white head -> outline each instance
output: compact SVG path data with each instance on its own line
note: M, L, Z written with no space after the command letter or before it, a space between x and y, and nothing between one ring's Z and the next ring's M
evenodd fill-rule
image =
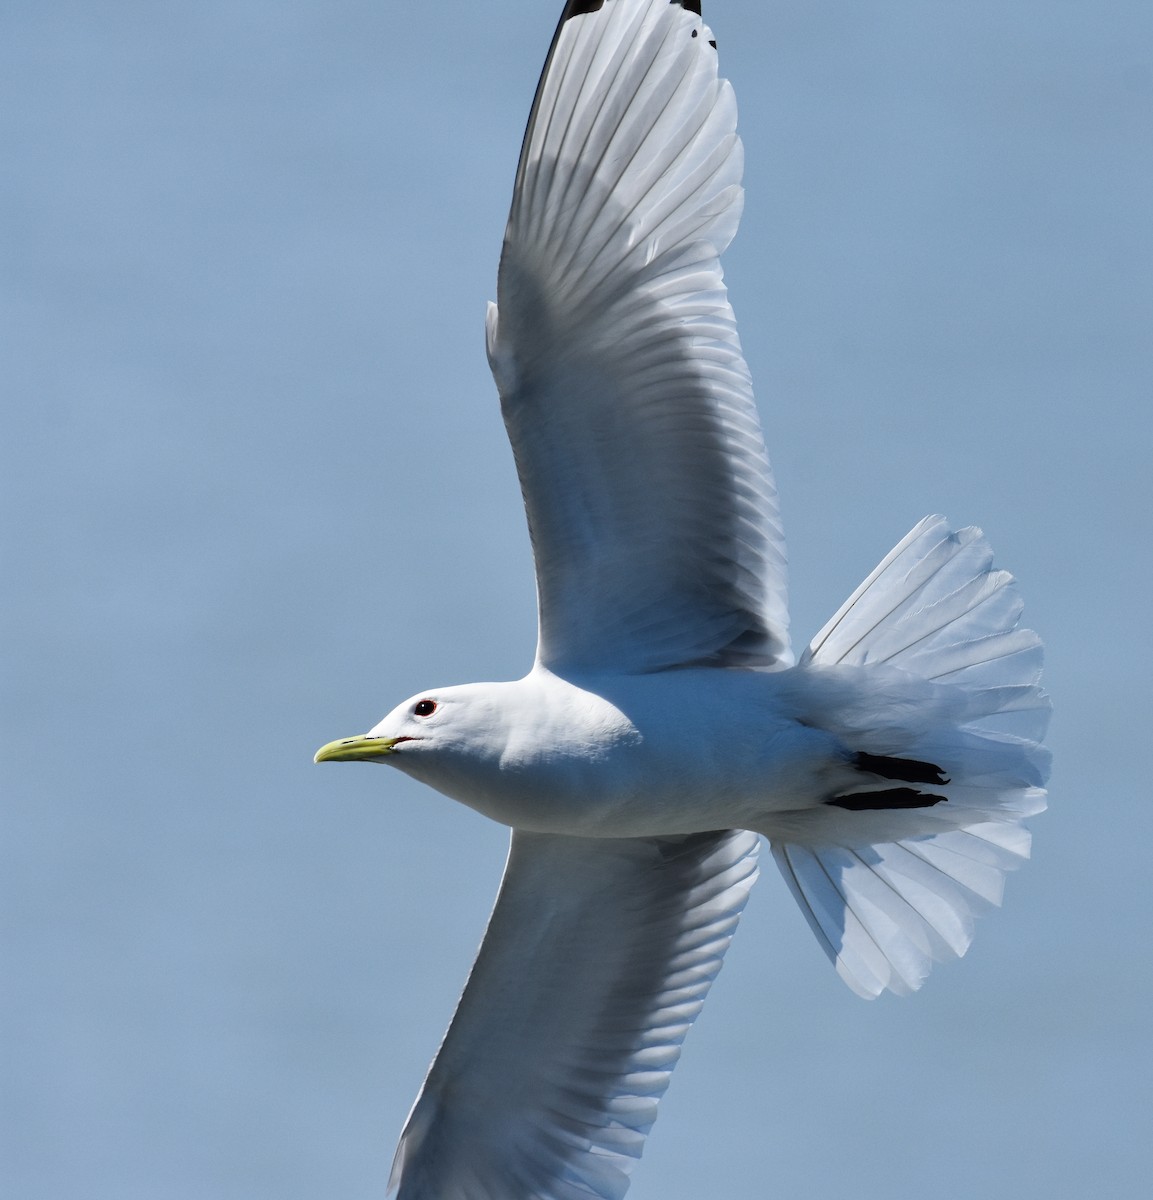
M575 830L587 823L589 791L604 793L603 762L622 748L637 745L642 740L629 719L612 702L592 691L561 680L544 671L535 671L523 679L510 682L469 684L424 691L401 703L367 734L332 741L314 755L317 762L383 762L502 823L525 828ZM609 775L627 789L628 771L617 771Z
M507 739L508 723L502 693L508 684L468 684L429 690L417 694L396 707L366 734L340 739L326 744L315 755L315 762L344 761L385 762L420 774L421 761L428 765L432 759L465 759L478 762L498 757Z

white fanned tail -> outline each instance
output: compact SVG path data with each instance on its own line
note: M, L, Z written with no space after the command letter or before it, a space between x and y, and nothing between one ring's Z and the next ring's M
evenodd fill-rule
M971 942L974 916L1000 903L1004 874L1029 856L1030 839L1022 820L1044 809L1049 755L1040 746L1049 718L1049 701L1039 685L1042 648L1037 634L1017 626L1022 606L1011 575L992 566L992 550L977 528L951 531L942 517L926 517L879 565L812 642L799 663L813 722L839 735L858 756L862 783L847 795L814 809L785 813L767 829L777 863L811 926L845 982L862 997L919 988L934 961L962 956Z

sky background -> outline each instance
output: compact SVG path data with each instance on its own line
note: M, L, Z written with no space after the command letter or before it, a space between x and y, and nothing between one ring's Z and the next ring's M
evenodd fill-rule
M515 478L483 352L483 331L521 132L561 0L404 4L359 0L7 1L0 12L0 312L3 773L0 869L0 1193L21 1200L368 1200L381 1197L396 1136L452 1010L495 893L507 832L382 768L312 766L320 743L367 729L399 700L428 685L520 676L531 663L535 629L532 569ZM1148 1181L1153 803L1149 786L1153 344L1153 7L1145 0L714 0L705 7L740 104L748 164L746 218L725 265L783 499L791 556L794 638L802 646L881 556L927 511L984 527L1047 644L1055 760L1050 813L1035 821L1035 861L1009 881L1005 910L983 920L967 960L938 969L914 999L860 1002L835 977L770 863L675 1077L629 1198L1143 1198Z

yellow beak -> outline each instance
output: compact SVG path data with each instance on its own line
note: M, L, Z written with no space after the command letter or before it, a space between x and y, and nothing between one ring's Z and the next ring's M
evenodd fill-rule
M371 761L391 754L398 739L360 735L331 742L321 747L314 756L314 763L334 761Z

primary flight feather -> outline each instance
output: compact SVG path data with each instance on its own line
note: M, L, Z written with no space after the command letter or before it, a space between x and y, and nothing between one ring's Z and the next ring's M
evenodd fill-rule
M1003 874L1028 855L1024 818L1044 808L1046 699L1039 687L1041 643L1018 623L1021 602L979 532L927 517L893 550L794 663L788 640L783 541L773 480L719 262L739 223L742 159L732 90L717 74L715 43L695 4L666 0L569 0L562 14L529 117L487 330L489 357L524 496L537 576L539 635L536 663L523 680L431 689L399 705L369 733L325 745L316 760L386 762L512 828L511 848L496 905L461 1002L402 1134L391 1181L401 1200L608 1200L622 1197L687 1032L719 967L754 878L761 834L838 974L862 997L918 988L933 961L965 953L975 914L1000 901Z

